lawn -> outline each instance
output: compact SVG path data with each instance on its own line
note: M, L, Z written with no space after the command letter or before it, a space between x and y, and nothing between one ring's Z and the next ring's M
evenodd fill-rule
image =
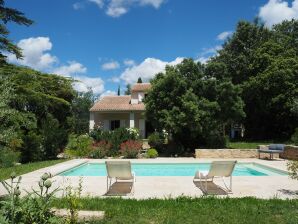
M272 140L271 142L269 141L252 142L244 142L240 141L242 142L229 142L227 148L236 149L257 149L258 145L267 145L272 143Z
M36 170L53 165L66 161L65 159L61 159L57 160L51 160L47 161L35 162L24 164L19 165L12 167L4 168L0 168L0 180L4 180L9 178L11 173L14 172L18 175L21 175Z
M264 200L252 198L227 198L221 199L209 197L193 199L184 197L174 199L157 199L141 200L114 198L81 198L82 210L99 210L107 212L104 220L95 221L91 223L167 223L171 224L192 223L217 224L221 223L236 224L242 223L275 224L298 223L298 200L280 200L278 199ZM61 199L57 199L54 204L55 207L61 208L66 207L66 203Z

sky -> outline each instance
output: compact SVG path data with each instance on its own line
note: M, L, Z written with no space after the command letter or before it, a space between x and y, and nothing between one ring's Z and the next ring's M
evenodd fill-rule
M144 82L151 80L157 72L162 72L167 64L174 65L179 63L185 58L192 58L197 61L204 63L219 50L224 42L234 31L238 21L242 20L253 21L257 16L269 27L286 19L298 18L298 0L143 0L6 0L6 6L15 8L25 13L27 17L33 20L34 24L28 27L14 24L8 24L11 39L23 50L24 60L17 60L14 55L8 54L8 62L31 67L39 71L74 77L78 82L73 86L79 91L87 91L90 86L93 92L102 96L116 94L119 85L124 93L127 84L134 84L140 76Z

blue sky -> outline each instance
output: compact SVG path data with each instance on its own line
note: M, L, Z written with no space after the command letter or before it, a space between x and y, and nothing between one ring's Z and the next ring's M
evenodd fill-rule
M205 62L210 56L214 55L224 41L234 30L238 20L252 20L259 15L268 26L285 19L298 18L298 0L289 1L277 0L169 0L41 0L7 0L6 5L23 11L27 16L36 22L30 27L25 27L9 24L10 38L24 50L24 61L18 61L10 54L8 58L10 62L32 67L39 70L74 77L82 82L76 85L77 90L85 91L88 85L98 94L114 94L120 84L123 92L127 83L134 83L139 75L145 80L152 78L156 72L162 71L167 63L177 64L185 57L189 57Z

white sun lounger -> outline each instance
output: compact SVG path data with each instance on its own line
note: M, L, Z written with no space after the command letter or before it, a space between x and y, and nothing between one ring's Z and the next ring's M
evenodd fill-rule
M226 188L227 188L228 192L232 192L232 173L237 162L238 161L213 161L211 164L210 170L208 171L198 171L195 173L194 182L197 181L199 181L203 191L207 192L208 188L207 181L210 180L213 182L213 179L216 177L221 177L223 181ZM225 182L224 179L224 177L230 177L230 186L228 187ZM203 181L205 181L205 188L204 190Z
M132 182L132 186L131 190L133 191L134 187L134 183L136 180L135 175L132 171L131 169L131 165L130 161L106 161L105 164L106 164L107 176L107 192L111 186L112 182L112 179L115 178L116 183L118 180L123 181L127 181Z

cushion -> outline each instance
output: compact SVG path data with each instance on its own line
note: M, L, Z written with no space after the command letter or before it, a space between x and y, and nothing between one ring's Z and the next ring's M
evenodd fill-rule
M284 150L284 144L270 144L268 148L269 150L273 150L282 151Z

